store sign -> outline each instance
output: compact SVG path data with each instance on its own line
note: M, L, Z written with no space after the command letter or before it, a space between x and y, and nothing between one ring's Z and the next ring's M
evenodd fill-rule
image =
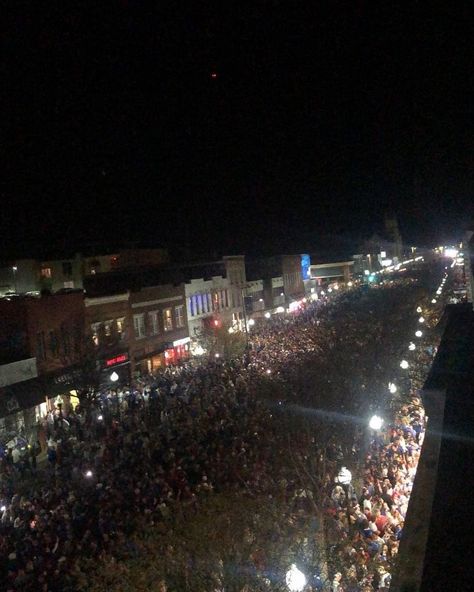
M106 367L110 367L127 362L128 362L129 358L128 354L122 354L106 360L105 361L105 365Z
M74 383L82 378L82 374L81 370L74 370L57 375L52 378L52 382L56 385L73 385Z
M187 337L185 338L173 341L173 347L178 347L176 346L184 345L190 342L191 341L190 337Z

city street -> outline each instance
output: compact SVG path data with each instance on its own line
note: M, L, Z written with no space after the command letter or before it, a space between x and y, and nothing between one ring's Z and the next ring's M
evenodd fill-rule
M312 589L359 590L388 587L423 435L424 415L418 393L434 353L437 338L430 328L435 323L438 309L430 304L429 279L422 273L423 280L406 279L380 285L367 292L354 288L327 301L310 304L300 312L253 328L250 357L245 360L217 360L194 367L168 368L132 390L104 393L101 407L92 418L68 414L69 431L56 421L49 435L48 483L35 488L35 477L23 469L23 485L18 470L3 466L3 547L11 559L3 577L8 584L10 571L22 565L20 582L10 582L12 590L33 590L36 576L47 590L148 590L146 582L160 581L161 590L283 590L287 570L295 563ZM13 496L17 484L24 491L27 482L30 495ZM423 337L414 335L423 324ZM420 323L419 305L426 318Z

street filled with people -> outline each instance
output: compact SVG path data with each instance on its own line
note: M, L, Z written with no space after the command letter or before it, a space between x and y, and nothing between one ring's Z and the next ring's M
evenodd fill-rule
M433 329L442 311L442 298L431 305L431 275L425 271L422 278L393 279L366 290L355 287L304 305L299 310L255 323L250 335L250 348L241 359L216 358L174 366L116 389L104 389L95 406L60 407L44 421L47 460L36 462L42 444L33 445L24 456L10 449L0 463L0 589L9 592L66 592L76 590L238 591L285 590L290 559L305 576L302 589L359 592L389 589L423 440L426 420L420 392L440 339ZM208 562L188 545L181 559L177 525L183 520L190 532L201 511L226 497L261 501L263 506L277 507L287 528L269 524L263 541L251 528L256 519L246 515L245 534L228 549L222 540L207 549ZM134 560L148 579L134 584ZM149 532L158 533L155 548L144 540ZM374 413L384 420L374 428L367 424ZM277 562L275 550L285 547L287 555ZM406 368L400 367L401 358L408 360ZM226 570L230 555L233 569Z

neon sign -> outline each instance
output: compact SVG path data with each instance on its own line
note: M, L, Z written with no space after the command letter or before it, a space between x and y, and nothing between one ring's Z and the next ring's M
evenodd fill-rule
M105 361L105 363L106 367L110 367L115 365L118 364L123 363L128 361L128 354L122 354L115 357L109 359Z

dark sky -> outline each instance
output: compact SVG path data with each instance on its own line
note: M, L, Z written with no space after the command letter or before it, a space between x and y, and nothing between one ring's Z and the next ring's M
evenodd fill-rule
M111 240L143 240L173 247L178 244L237 252L262 250L308 250L328 235L357 238L381 229L385 210L397 212L403 236L409 241L428 242L456 232L472 217L473 174L472 43L473 33L470 2L447 3L435 14L415 2L402 9L385 3L289 0L180 2L132 0L66 3L52 0L47 3L10 1L1 18L1 187L2 243L7 250Z

